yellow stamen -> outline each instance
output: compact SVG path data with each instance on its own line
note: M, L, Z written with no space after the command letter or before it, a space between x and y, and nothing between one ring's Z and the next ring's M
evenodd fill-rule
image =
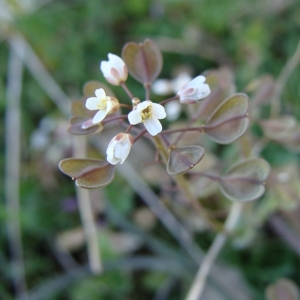
M148 106L148 107L143 110L142 110L141 114L142 118L142 122L143 122L147 119L151 118L152 116L152 112L151 105Z
M107 100L105 99L101 99L98 104L97 106L99 110L106 110L107 106Z

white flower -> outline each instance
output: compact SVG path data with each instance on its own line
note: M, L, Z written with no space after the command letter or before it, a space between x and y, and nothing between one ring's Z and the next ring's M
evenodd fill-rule
M186 84L182 87L181 87L177 93L177 94L180 98L180 102L184 104L189 104L194 103L199 100L206 98L210 93L210 89L208 85L204 83L206 79L205 77L200 75L195 78L191 81Z
M107 61L102 61L100 65L100 68L103 74L107 81L113 85L119 85L123 82L125 82L128 76L128 71L126 66L124 62L121 58L116 55L109 53L108 56L109 60Z
M148 132L153 136L157 135L158 133L162 131L162 126L159 120L157 119L162 119L166 117L166 113L164 107L161 105L153 102L149 100L145 100L137 105L135 110L131 111L128 115L128 120L131 125L135 125L143 122Z
M106 96L106 95L105 91L101 88L95 91L95 93L96 97L91 97L86 100L86 108L90 110L99 110L94 117L92 122L94 123L98 123L102 121L106 116L106 115L114 112L119 108L119 104L117 99L113 97Z
M114 137L110 142L109 144L106 152L107 156L107 160L109 163L114 165L120 162L121 164L124 162L128 155L130 151L131 147L133 143L133 137L129 134L124 133L120 133Z

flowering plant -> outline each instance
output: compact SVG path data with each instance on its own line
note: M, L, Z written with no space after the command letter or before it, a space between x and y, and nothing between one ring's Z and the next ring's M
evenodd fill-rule
M223 230L227 232L231 231L237 222L238 216L241 212L240 203L254 200L262 196L265 191L265 183L270 170L269 165L264 159L252 156L241 146L242 159L237 161L223 173L221 167L224 163L208 153L208 160L201 165L201 161L206 157L205 148L209 149L212 142L223 145L229 144L242 139L249 125L248 104L248 96L243 93L235 93L229 84L224 86L224 81L222 77L223 70L206 72L190 80L175 91L175 96L157 101L155 96L151 94L151 85L162 88L163 80L159 84L155 82L162 68L162 55L156 43L150 40L140 44L128 43L123 47L122 58L112 54L108 55L109 61L102 61L100 67L103 75L110 84L122 87L129 98L130 102L115 98L112 91L101 83L92 81L86 84L84 90L85 97L83 101L74 102L72 108L73 116L70 123L69 132L79 135L100 133L107 128L109 124L115 124L117 128L122 127L121 131L111 139L106 149L106 160L79 158L71 158L62 160L59 165L61 171L70 176L80 188L104 188L114 180L114 168L118 163L123 164L126 159L130 159L130 152L140 138L145 137L152 141L156 150L155 162L164 164L176 187L189 206L214 230L221 230L223 222L210 214L199 200L203 195L210 195L216 192L217 186L223 196L234 202ZM165 106L175 103L183 108L177 112L183 111L189 119L179 126L172 127L170 120L175 118L168 118ZM143 84L145 95L141 100L132 93L126 84L128 73L139 82ZM207 138L203 138L204 133L209 139L209 143ZM223 85L215 85L220 81ZM192 144L186 144L192 139ZM190 293L194 293L193 287Z

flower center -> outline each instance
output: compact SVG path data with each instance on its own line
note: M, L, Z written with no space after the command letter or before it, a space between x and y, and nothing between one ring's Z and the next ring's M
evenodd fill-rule
M97 106L99 110L106 110L107 106L107 102L106 99L101 99L98 104Z
M143 122L147 119L151 118L152 116L152 112L151 105L148 106L148 107L143 110L142 110L141 114L142 118L142 122Z

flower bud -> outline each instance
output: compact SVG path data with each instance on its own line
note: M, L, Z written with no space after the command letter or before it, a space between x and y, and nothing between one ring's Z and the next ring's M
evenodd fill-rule
M124 162L128 155L130 151L132 145L134 141L132 135L124 133L120 133L114 137L110 142L109 144L106 152L107 156L107 160L109 163L114 165L120 162L121 164Z
M128 71L126 66L124 62L121 58L116 55L109 53L108 56L109 61L102 61L100 65L100 68L103 74L107 81L113 85L119 85L124 82L125 82L128 76Z
M191 81L186 84L181 88L178 90L177 94L180 98L180 103L185 104L190 104L194 103L199 100L201 100L207 97L210 93L210 89L208 85L204 83L206 78L204 76L200 75L195 78Z

